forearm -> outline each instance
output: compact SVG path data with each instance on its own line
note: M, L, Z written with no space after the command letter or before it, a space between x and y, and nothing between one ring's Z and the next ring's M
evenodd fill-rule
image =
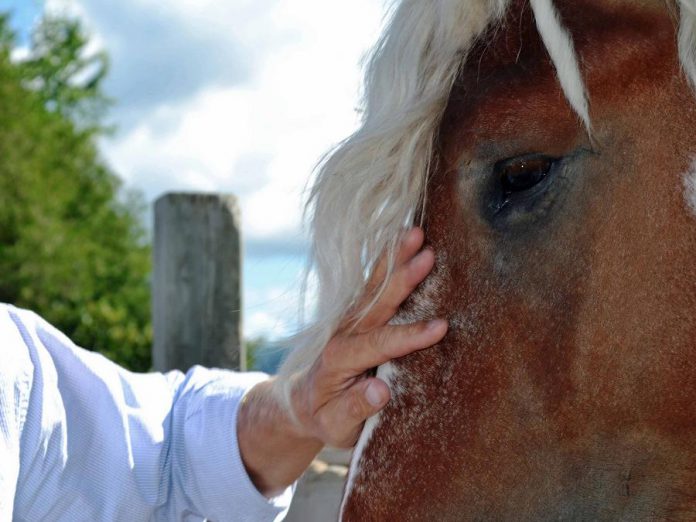
M271 380L257 385L248 392L240 406L237 426L239 447L245 467L258 490L267 497L275 496L297 480L324 445L319 439L302 434L285 411L280 406L273 394Z

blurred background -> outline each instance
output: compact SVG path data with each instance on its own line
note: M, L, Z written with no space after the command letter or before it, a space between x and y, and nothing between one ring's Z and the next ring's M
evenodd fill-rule
M81 345L101 352L134 371L151 369L152 326L150 308L152 201L168 191L203 191L235 194L241 203L244 241L243 318L250 366L272 371L280 354L270 344L297 329L301 277L308 244L300 223L304 189L320 156L355 129L359 120L358 108L362 58L377 39L385 11L385 0L355 0L346 3L315 0L156 0L0 0L0 185L0 300L36 310Z

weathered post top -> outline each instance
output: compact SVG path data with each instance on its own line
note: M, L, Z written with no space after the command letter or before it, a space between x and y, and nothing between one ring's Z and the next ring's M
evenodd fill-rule
M155 371L163 371L176 368L184 371L196 364L212 367L243 369L245 357L242 351L240 214L236 198L232 195L185 193L170 193L159 198L155 203L153 297L153 363Z

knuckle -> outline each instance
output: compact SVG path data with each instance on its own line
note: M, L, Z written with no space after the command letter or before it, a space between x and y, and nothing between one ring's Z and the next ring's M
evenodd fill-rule
M391 296L389 300L387 300L383 303L381 307L380 314L383 318L388 319L392 318L397 312L402 300L400 296Z
M380 328L373 331L370 337L370 348L375 351L382 352L387 352L387 349L392 336L390 330L387 328Z
M337 339L333 339L333 340L329 342L323 350L320 356L321 367L329 369L335 368L340 359L340 351L338 348L338 343Z
M320 409L321 403L319 396L316 389L312 388L308 395L306 400L307 404L307 409L311 415L315 415L316 413Z
M340 447L340 442L343 438L342 434L339 433L337 427L333 424L326 423L321 432L321 439L325 445L337 448Z
M316 428L319 433L321 438L326 441L331 438L331 434L333 422L332 424L325 415L321 415L316 418Z
M366 415L366 409L364 404L360 397L354 393L349 402L348 407L348 416L356 420L362 420Z

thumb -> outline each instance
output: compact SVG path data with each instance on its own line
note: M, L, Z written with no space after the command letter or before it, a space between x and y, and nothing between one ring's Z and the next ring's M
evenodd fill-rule
M354 445L366 419L377 413L387 404L391 397L388 385L383 381L377 378L368 378L357 383L347 390L334 411L337 416L333 424L336 429L334 434L335 443L340 447L350 447Z
M363 385L362 395L360 399L364 404L363 409L363 414L359 421L362 422L382 409L391 398L391 394L388 385L380 379L376 378L368 378Z

